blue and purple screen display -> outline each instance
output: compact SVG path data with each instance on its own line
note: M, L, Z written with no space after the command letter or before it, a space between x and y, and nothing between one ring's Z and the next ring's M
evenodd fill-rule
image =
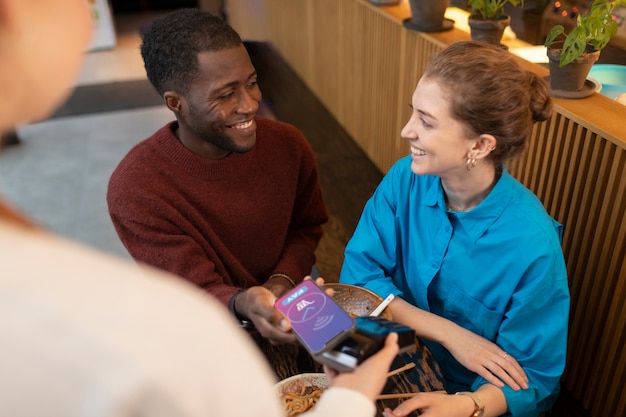
M310 352L317 353L323 351L329 341L339 334L352 328L355 321L321 289L311 281L305 281L276 301L275 307L290 320L293 330L305 346Z

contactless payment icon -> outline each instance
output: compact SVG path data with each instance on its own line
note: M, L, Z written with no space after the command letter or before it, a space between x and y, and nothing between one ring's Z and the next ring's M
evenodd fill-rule
M327 301L326 296L322 294L308 292L310 293L303 294L288 310L287 316L292 323L298 323L316 319L316 318L322 311Z

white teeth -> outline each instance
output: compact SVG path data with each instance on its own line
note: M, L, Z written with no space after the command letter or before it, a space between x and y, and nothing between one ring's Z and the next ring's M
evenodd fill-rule
M245 122L236 124L231 126L232 128L240 130L246 129L252 126L253 120L252 120Z
M410 150L413 155L417 155L421 156L426 155L426 152L420 149L416 148L412 146L411 145Z

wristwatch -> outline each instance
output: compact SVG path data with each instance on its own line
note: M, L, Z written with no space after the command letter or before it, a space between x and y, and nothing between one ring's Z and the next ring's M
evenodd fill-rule
M237 320L242 328L252 330L250 329L255 329L254 323L247 318L248 317L243 316L236 311L235 306L235 299L243 292L247 289L239 289L231 298L229 302L229 309L231 313Z
M473 412L469 417L482 417L484 413L484 406L472 392L458 392L454 395L465 395L471 398L475 404L475 408Z

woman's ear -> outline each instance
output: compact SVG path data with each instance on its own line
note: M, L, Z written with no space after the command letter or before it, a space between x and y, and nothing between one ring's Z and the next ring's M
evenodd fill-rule
M489 134L481 134L475 141L471 151L477 159L487 157L496 147L497 142L494 136Z
M163 96L167 106L172 112L176 113L180 113L182 106L182 100L179 94L173 91L166 91Z

